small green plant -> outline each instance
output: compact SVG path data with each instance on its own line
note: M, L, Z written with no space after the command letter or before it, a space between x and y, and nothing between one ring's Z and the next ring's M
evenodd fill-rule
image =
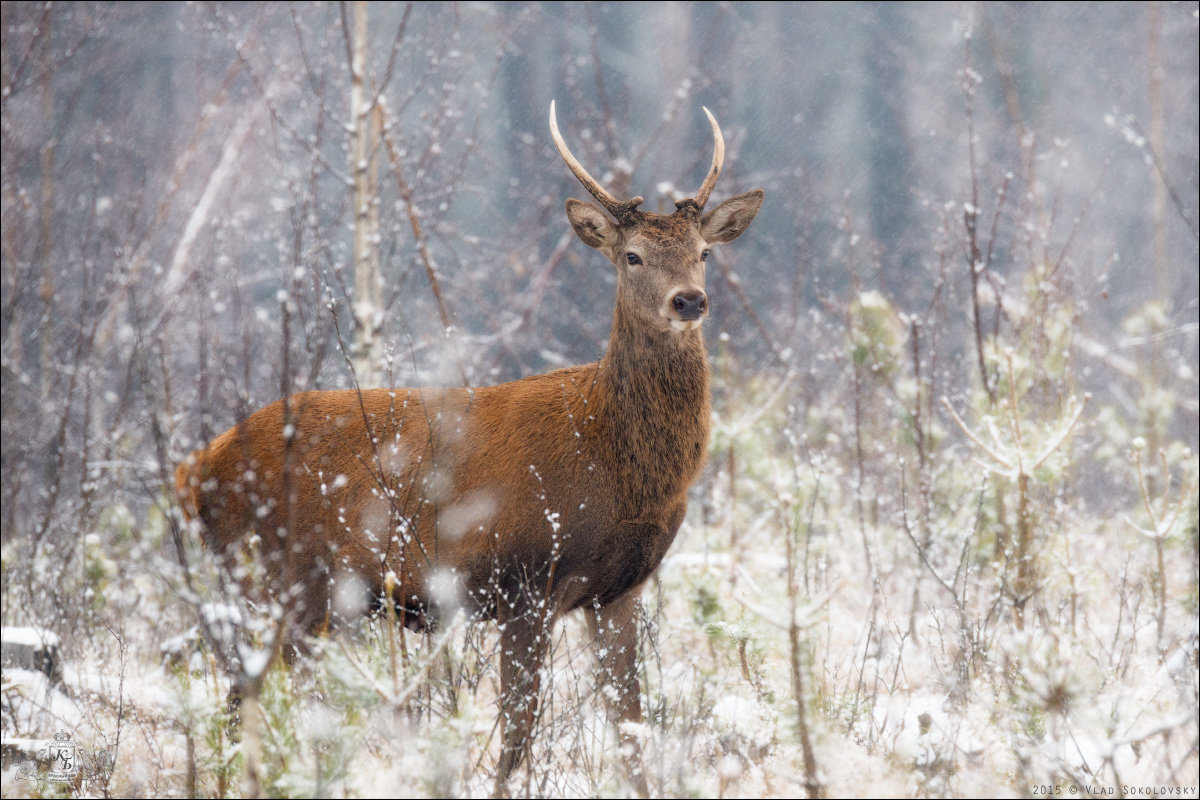
M1015 563L1015 570L1004 574L1018 628L1024 628L1026 605L1038 590L1037 540L1040 521L1032 492L1034 482L1051 480L1058 472L1049 468L1078 424L1090 396L1085 394L1081 400L1072 400L1056 426L1040 430L1024 416L1016 393L1008 392L1002 402L1002 420L987 416L982 422L988 434L982 436L967 425L957 413L947 398L943 398L943 404L963 433L989 459L978 463L999 479L998 492L1015 493L1016 535L1004 542L1003 553L1007 565ZM1017 385L1016 355L1010 350L1005 353L1006 373L1009 387Z

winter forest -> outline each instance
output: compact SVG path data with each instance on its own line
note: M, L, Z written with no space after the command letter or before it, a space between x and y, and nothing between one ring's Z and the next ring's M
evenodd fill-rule
M1200 420L1200 6L1195 2L1099 3L3 3L2 448L3 796L588 796L1198 796L1198 424ZM550 628L533 729L505 787L493 788L504 756L499 626L459 610L428 631L407 630L387 602L284 657L279 606L240 591L181 512L174 471L194 451L267 404L302 391L378 387L484 387L599 360L609 345L619 273L572 230L563 201L592 199L560 158L548 126L551 100L569 150L607 190L665 215L702 185L715 145L705 106L724 132L725 163L709 206L757 188L766 198L750 229L707 259L704 341L711 370L711 436L678 533L635 608L639 722L618 722L583 610ZM54 778L46 744L62 729L78 749L73 783ZM247 545L246 575L271 567Z

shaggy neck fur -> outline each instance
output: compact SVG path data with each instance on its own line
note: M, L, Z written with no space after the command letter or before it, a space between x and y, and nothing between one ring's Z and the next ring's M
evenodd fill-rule
M710 369L700 329L683 332L655 330L635 320L617 304L608 353L601 359L599 380L604 407L602 415L609 433L604 445L613 451L609 463L616 468L615 478L623 482L632 504L628 511L635 514L680 501L704 462L708 442L710 410Z

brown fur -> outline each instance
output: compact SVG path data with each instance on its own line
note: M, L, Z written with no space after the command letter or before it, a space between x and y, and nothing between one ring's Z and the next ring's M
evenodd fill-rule
M382 389L300 393L270 405L223 433L177 469L176 486L184 514L199 520L206 542L234 575L253 552L269 577L265 588L243 579L252 597L266 591L287 609L297 634L317 632L336 619L333 588L341 576L355 576L372 600L383 598L387 573L396 574L392 601L409 627L423 628L457 605L503 623L501 669L505 723L497 792L520 759L536 714L537 676L553 619L578 607L593 608L588 620L602 649L602 666L619 691L614 711L623 720L640 721L632 613L638 590L662 560L684 518L688 488L702 467L710 428L709 369L698 321L687 331L672 327L671 296L679 291L703 291L705 247L737 237L752 220L763 197L759 190L730 200L703 218L694 202L669 217L634 211L615 224L593 205L568 200L567 213L583 241L603 251L619 270L611 343L602 360L495 386L466 389ZM636 788L646 791L639 763L633 771ZM629 266L628 252L639 254L642 264Z

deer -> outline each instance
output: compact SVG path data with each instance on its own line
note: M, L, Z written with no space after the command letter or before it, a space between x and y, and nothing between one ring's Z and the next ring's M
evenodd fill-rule
M541 671L555 620L584 608L611 720L615 722L633 789L647 795L637 724L642 718L637 660L637 601L643 586L661 563L685 518L689 489L706 459L710 422L710 369L701 327L709 313L704 274L711 247L737 239L748 227L764 202L761 188L736 196L704 211L725 162L721 127L705 107L715 144L711 165L695 196L677 201L670 215L642 211L642 196L621 201L600 185L570 152L561 134L552 101L549 120L551 138L567 167L598 204L567 198L565 214L579 240L606 256L617 272L616 297L608 346L600 360L496 385L464 388L378 388L297 392L260 409L187 458L176 470L176 490L182 511L226 569L235 572L252 548L266 569L266 585L245 587L282 605L297 642L336 623L335 588L348 577L367 594L374 609L392 603L399 623L415 630L431 629L456 609L499 624L501 749L496 768L496 794L500 796L528 749L538 710Z

